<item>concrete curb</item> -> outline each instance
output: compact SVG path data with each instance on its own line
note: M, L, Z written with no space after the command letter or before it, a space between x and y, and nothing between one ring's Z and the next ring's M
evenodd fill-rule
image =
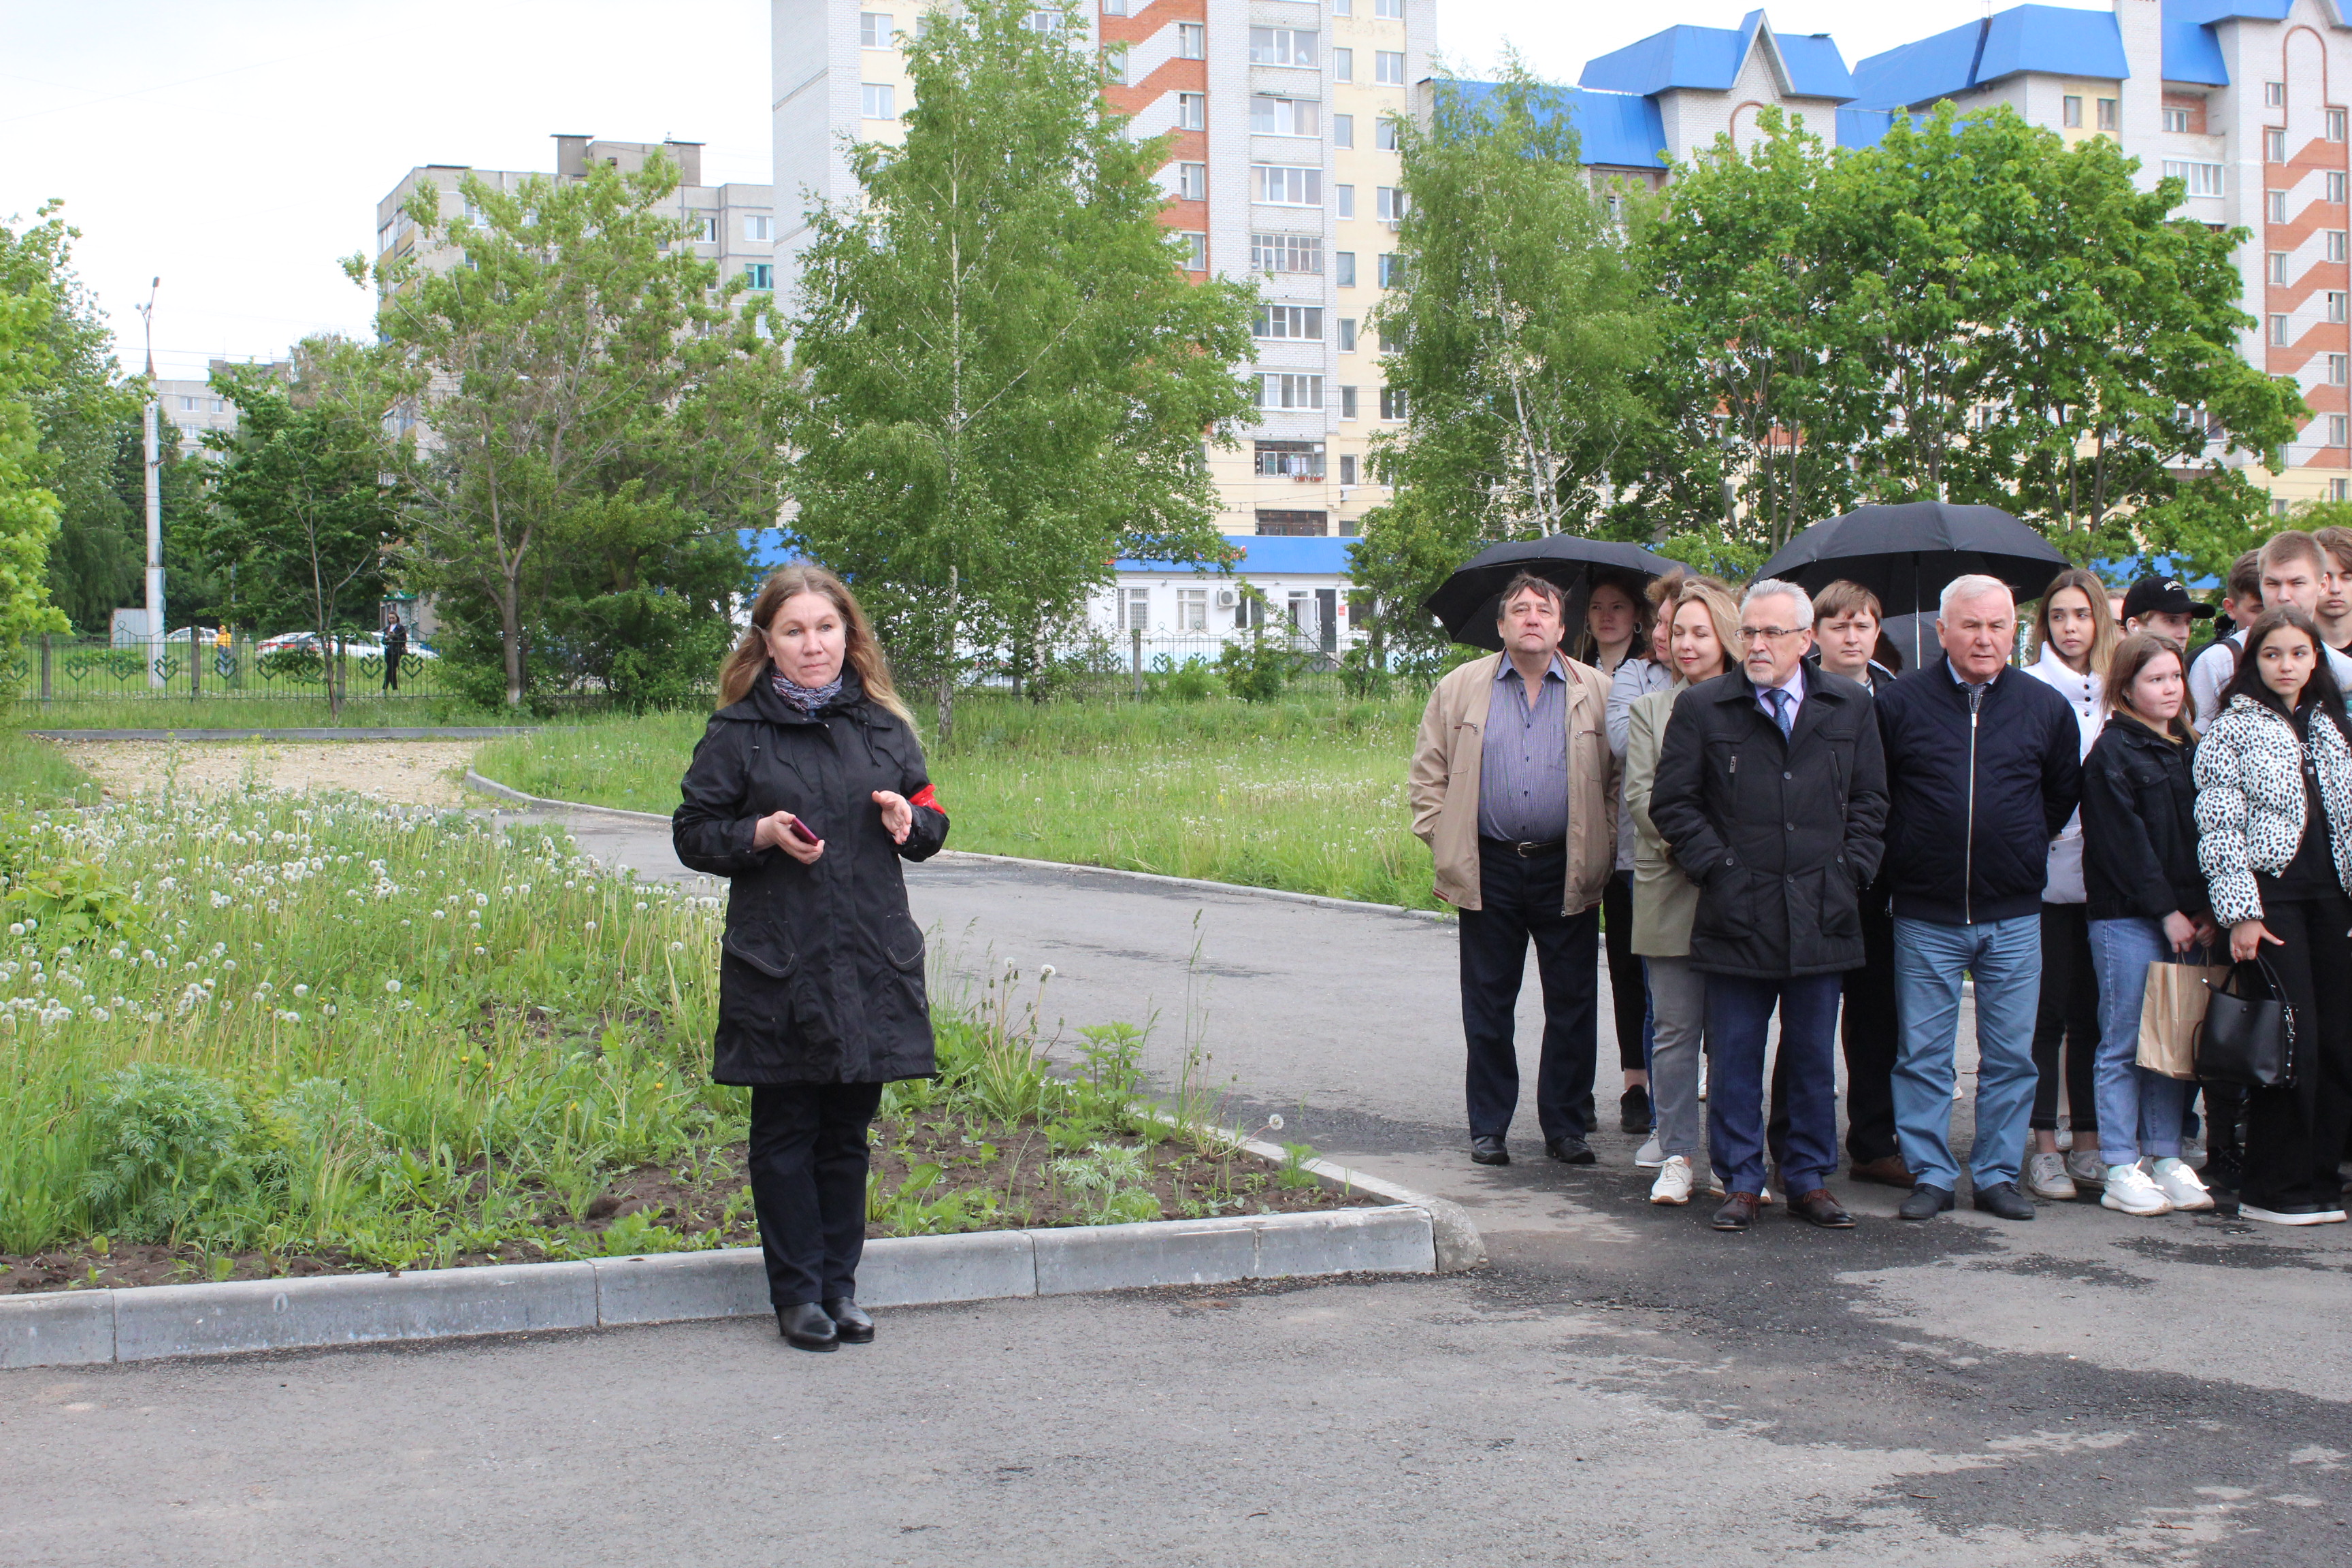
M933 857L933 860L1000 864L1075 875L1104 876L1200 891L1244 895L1360 912L1382 913L1445 923L1456 918L1450 913L1285 890L1097 866L944 849ZM671 818L663 815L588 805L531 795L483 776L469 767L463 781L469 788L499 799L541 809L574 811L639 822L668 824Z
M752 1247L584 1261L63 1292L0 1300L0 1368L117 1363L164 1358L764 1315L771 1311L761 1252ZM1435 1207L1414 1204L1293 1214L884 1239L867 1243L858 1281L863 1304L884 1307L1360 1272L1439 1272L1460 1244L1443 1241Z

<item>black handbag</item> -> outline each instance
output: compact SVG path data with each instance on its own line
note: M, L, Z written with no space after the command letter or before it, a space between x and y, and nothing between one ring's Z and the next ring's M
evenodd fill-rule
M2249 1088L2277 1088L2294 1085L2297 1074L2296 1016L2271 964L2261 958L2235 965L2223 986L2208 985L2210 994L2206 1015L2194 1037L2194 1068L2199 1079ZM2254 983L2268 993L2265 996L2252 994Z

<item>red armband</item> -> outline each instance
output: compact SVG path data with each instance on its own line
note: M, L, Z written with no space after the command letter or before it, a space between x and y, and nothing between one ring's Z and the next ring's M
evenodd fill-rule
M943 816L947 815L943 807L937 799L933 786L927 784L909 799L909 805L931 809Z

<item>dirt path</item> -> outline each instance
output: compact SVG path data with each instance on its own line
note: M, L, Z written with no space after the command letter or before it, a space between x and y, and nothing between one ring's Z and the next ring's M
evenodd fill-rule
M350 790L404 804L439 806L478 803L461 783L463 771L479 747L480 742L297 742L252 741L236 742L58 742L63 751L114 796L145 794L160 790L168 769L180 788L210 791L236 787L249 775L265 787L285 790Z

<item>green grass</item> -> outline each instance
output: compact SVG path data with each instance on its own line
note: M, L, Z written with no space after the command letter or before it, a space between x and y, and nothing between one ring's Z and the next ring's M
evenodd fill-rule
M14 803L18 808L95 801L95 783L68 759L58 746L30 738L7 728L0 728L0 806Z
M547 721L527 710L481 710L455 698L394 698L358 695L346 701L341 717L331 716L324 698L180 697L60 700L47 704L28 699L16 700L6 713L7 725L17 730L140 729L184 731L205 729L531 725Z
M1423 700L1417 694L1359 700L1310 684L1262 705L1215 698L1199 701L1033 703L995 695L960 698L953 745L932 749L930 773L953 823L950 846L959 849L1139 870L1433 909L1428 852L1410 833L1404 774ZM677 781L706 721L698 712L604 721L490 742L475 763L482 774L533 795L667 814L677 805Z

